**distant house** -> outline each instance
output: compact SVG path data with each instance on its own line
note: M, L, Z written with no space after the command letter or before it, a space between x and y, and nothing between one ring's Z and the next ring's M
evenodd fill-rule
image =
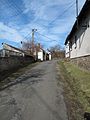
M51 54L50 52L49 54L49 60L51 60L52 59Z
M50 52L48 52L47 55L47 60L52 60L52 57Z
M88 56L86 57L90 56L90 0L86 0L86 1L78 17L78 26L77 24L77 20L75 23L72 29L65 42L66 51L65 53L65 57L68 58L77 58L84 57Z
M17 48L5 43L1 44L3 45L2 53L1 56L3 57L8 56L6 57L15 56L23 56L24 57L25 56L25 52Z
M36 60L42 61L51 60L50 56L50 52L49 55L41 46L39 42L38 44L35 48L34 55Z
M45 60L45 51L42 49L41 48L38 52L38 60L43 61Z
M37 47L37 59L41 61L45 61L46 59L46 53L44 49L43 51L43 49L40 44L40 42Z
M38 60L44 61L49 60L53 59L51 57L51 53L48 53L42 49L41 48L39 52L38 50Z

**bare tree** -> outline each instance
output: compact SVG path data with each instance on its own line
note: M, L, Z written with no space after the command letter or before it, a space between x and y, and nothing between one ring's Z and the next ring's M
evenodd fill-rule
M25 41L27 42L22 42L22 46L23 50L27 52L29 54L34 56L36 54L37 56L37 52L41 50L40 49L44 48L39 44L41 43L38 43L38 44L34 42L34 43L31 41Z
M31 41L25 41L27 42L22 42L22 46L23 50L27 50L31 49L32 45Z
M64 48L63 48L59 45L54 45L56 46L52 46L49 50L50 53L51 51L52 57L53 58L64 58L65 56L65 52Z
M23 41L22 44L22 49L28 53L28 54L33 55L33 50L32 50L34 46L32 43L32 41L28 40L27 41Z

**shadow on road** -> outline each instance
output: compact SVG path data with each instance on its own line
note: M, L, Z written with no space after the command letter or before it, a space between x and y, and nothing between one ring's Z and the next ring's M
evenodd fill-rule
M14 85L16 85L20 83L24 83L22 82L29 80L30 85L34 84L35 83L39 83L37 82L42 81L41 76L44 74L42 70L42 72L38 70L37 71L33 70L35 71L31 71L31 73L27 73L27 74L17 78L17 79L13 81L9 81L8 83L3 86L0 87L0 91L1 91Z

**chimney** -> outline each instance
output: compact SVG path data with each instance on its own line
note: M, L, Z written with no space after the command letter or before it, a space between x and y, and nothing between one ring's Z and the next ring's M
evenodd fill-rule
M38 45L38 50L40 50L41 46L39 42Z

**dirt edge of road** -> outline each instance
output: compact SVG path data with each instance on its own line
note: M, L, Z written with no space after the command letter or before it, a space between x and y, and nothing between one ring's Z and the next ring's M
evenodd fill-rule
M63 86L63 93L67 109L68 119L71 120L84 120L83 116L84 112L84 109L80 103L77 98L77 96L70 85L68 82L69 79L71 79L71 76L69 76L68 77L67 72L63 63L62 62L58 62L57 67L58 65L58 78L59 76L58 81L58 85Z
M2 80L0 80L0 91L4 90L4 89L17 83L20 83L21 82L21 78L20 80L19 78L23 77L21 76L25 74L25 73L29 73L27 72L29 71L34 67L40 63L38 62L34 63L33 63L26 66L22 68L20 68L17 70L13 72L13 70L11 74L8 74L8 76ZM18 80L16 79L18 78Z

